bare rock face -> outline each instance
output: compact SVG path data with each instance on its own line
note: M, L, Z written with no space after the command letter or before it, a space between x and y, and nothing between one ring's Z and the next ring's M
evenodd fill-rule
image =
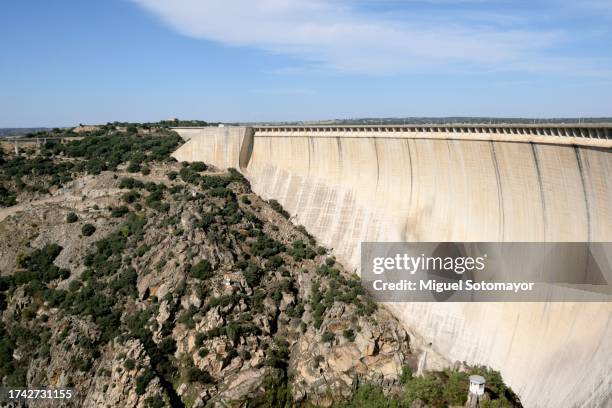
M222 407L226 406L234 401L238 401L247 399L254 394L258 388L266 378L273 374L274 370L268 367L262 367L261 369L253 368L241 371L228 377L225 383L225 387L213 401L215 406Z
M350 396L359 384L372 383L382 386L386 392L393 393L399 391L399 379L403 367L410 362L411 351L408 334L398 326L391 316L381 311L374 319L359 319L358 324L360 331L352 338L346 338L343 333L349 326L347 316L343 315L344 307L334 307L330 317L319 333L309 331L295 343L291 368L295 379L293 389L295 399L307 398L317 404L324 405L332 404L329 395ZM336 333L333 340L326 341L321 333Z
M295 298L293 294L289 293L283 293L282 296L281 302L279 308L280 311L286 311L288 306L294 304L295 300Z
M141 343L136 340L129 340L124 346L119 346L109 354L109 360L105 361L104 368L99 370L100 375L94 378L91 392L87 394L83 402L83 407L108 407L127 406L145 408L147 399L164 399L164 392L158 378L153 378L148 384L145 391L139 395L136 389L136 378L142 376L151 371L150 361ZM139 362L133 367L125 363L128 361Z
M355 344L361 354L365 356L373 356L377 348L377 344L375 340L371 331L367 329L362 329L356 336L355 340Z
M181 216L180 222L183 229L185 231L189 232L193 230L195 225L198 220L198 216L195 214L185 210Z

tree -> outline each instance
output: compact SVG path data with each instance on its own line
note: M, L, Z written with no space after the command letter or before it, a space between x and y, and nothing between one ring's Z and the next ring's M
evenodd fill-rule
M191 169L196 172L201 172L207 170L207 166L205 163L201 162L192 162L190 166Z
M71 212L67 214L66 218L66 222L69 223L73 223L77 221L78 221L78 216L73 212Z
M83 236L91 236L96 230L95 226L94 226L91 224L88 223L84 225L83 226L81 230Z
M140 194L136 191L135 190L131 190L128 192L123 194L122 196L122 200L127 203L133 203L139 199L140 198Z

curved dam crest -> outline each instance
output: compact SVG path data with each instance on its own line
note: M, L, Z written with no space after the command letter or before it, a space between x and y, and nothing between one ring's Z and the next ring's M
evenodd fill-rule
M416 128L394 127L331 127L240 127L175 129L187 142L173 154L178 161L203 161L220 168L236 167L249 179L255 192L267 199L276 198L298 223L304 225L348 266L359 272L361 241L476 241L553 242L612 242L612 133L608 127L516 127L484 126ZM387 303L387 307L408 327L419 333L438 352L449 359L490 366L499 370L528 407L609 406L612 402L612 303Z

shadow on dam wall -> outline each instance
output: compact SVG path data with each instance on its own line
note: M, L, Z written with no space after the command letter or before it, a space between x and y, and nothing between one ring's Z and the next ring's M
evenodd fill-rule
M434 242L459 241L502 242L612 242L612 141L604 138L594 142L525 135L451 134L443 128L427 134L416 132L381 133L364 129L352 132L226 127L175 129L188 141L173 154L178 161L203 161L220 168L237 167L250 181L255 192L266 199L276 198L292 215L295 222L303 225L334 252L346 265L359 272L359 248L362 241L411 241ZM419 333L438 352L450 360L487 365L499 370L528 407L611 406L612 400L612 303L536 303L388 303L388 308L407 326Z

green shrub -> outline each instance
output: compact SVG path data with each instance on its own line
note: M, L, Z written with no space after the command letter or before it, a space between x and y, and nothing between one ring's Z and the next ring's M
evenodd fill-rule
M216 187L209 190L209 194L213 197L218 197L233 200L234 196L234 192L230 189L225 187Z
M344 329L343 335L348 341L353 342L355 341L355 338L356 336L353 329L346 329L345 331Z
M264 272L260 267L253 263L249 263L243 271L243 275L247 283L251 287L258 286L263 276Z
M409 366L405 366L402 368L402 372L400 378L400 383L403 385L407 384L408 382L412 380L413 376L413 374L412 370Z
M284 217L284 218L289 219L290 215L282 206L277 200L272 199L268 201L268 202L272 208L273 209Z
M284 370L287 368L289 359L289 345L286 341L282 340L275 340L275 345L269 352L266 360L264 365Z
M449 404L454 405L465 405L467 398L469 386L469 374L462 372L452 372L450 374L444 390L444 394L445 398Z
M315 251L310 247L305 244L302 240L297 240L293 242L292 247L288 249L287 253L293 257L296 261L300 261L304 259L313 259L316 255Z
M287 381L286 375L269 375L262 383L261 387L264 391L264 395L253 396L249 401L248 407L289 407L294 406L291 389Z
M358 387L349 401L335 405L334 408L402 408L406 407L401 402L394 398L390 397L386 397L380 388L372 384L363 384Z
M131 162L127 168L127 171L130 173L137 173L141 171L141 167L140 164L132 162Z
M430 406L444 406L445 404L443 392L444 388L444 385L440 379L432 375L428 375L424 377L416 377L414 378L406 384L405 395L405 399L410 405L417 400L420 400Z
M216 188L223 188L228 186L231 181L227 179L219 176L205 175L200 177L201 182L200 183L201 187L206 190Z
M71 362L74 367L78 370L84 372L89 372L93 365L93 363L91 359L82 357L75 357L77 358L73 358Z
M146 408L163 408L167 405L161 395L157 394L159 395L154 396L150 396L145 399L145 404Z
M49 244L41 249L37 249L28 255L22 256L18 256L17 262L19 267L26 270L14 273L12 281L16 285L30 284L32 288L43 288L39 286L35 286L37 282L47 283L58 278L65 279L70 275L70 271L58 267L52 264L62 250L62 247L56 244Z
M253 255L258 256L265 258L269 258L280 253L285 251L285 246L281 243L265 235L260 235L250 246L251 251Z
M166 338L165 338L159 343L158 348L160 352L164 355L170 355L174 354L177 348L176 346L176 342L173 338L169 337L168 337Z
M83 225L81 231L82 235L85 236L91 236L96 230L95 226L92 225L92 224L86 223L88 224Z
M123 206L116 207L112 209L111 214L111 216L115 218L119 218L122 217L128 213L129 213L129 209L127 206L123 205Z
M278 255L272 255L268 260L266 266L271 269L276 269L283 265L284 261L282 257Z
M206 164L202 162L192 162L190 166L191 170L197 172L201 172L205 171L208 168Z
M184 325L189 329L194 329L195 327L195 322L193 318L194 311L190 309L186 310L178 317L177 322Z
M122 196L122 200L128 204L133 203L138 200L140 199L140 195L137 191L133 190L130 190L129 192L123 194Z
M119 185L119 188L124 189L144 188L144 183L138 180L134 180L136 179L130 177L126 178L122 178Z
M11 191L1 184L0 185L0 206L5 207L7 207L12 206L16 204L16 195ZM1 152L1 147L0 150Z
M71 292L75 292L79 290L80 289L82 285L81 281L77 280L72 280L69 284L68 290Z
M301 318L305 310L303 305L300 301L297 305L287 307L287 309L286 313L289 317L294 318Z
M194 277L198 279L205 280L210 278L214 275L214 271L211 264L208 260L204 259L196 264L191 266L189 270L190 274Z
M250 183L246 178L244 175L234 168L230 168L228 169L229 175L229 181L232 182L237 182L243 185L247 190L249 192L251 191L251 187Z
M332 342L335 340L335 336L334 333L327 331L322 335L322 341L331 343Z
M71 212L67 214L66 218L66 222L69 223L74 223L78 221L78 216L73 212Z
M207 384L215 382L213 378L208 372L202 370L195 367L190 367L187 371L187 381L191 383L194 382L204 383Z
M358 304L358 308L357 313L361 316L370 316L376 311L378 307L376 303L370 300L367 300L364 304L364 302Z
M134 369L136 364L134 359L127 359L124 364L124 367L128 370L132 370Z
M183 167L179 172L181 178L184 182L192 184L197 185L200 179L200 178L199 174L188 167Z
M143 395L146 391L147 387L150 382L156 376L150 371L146 371L144 374L136 378L136 393L139 395Z

